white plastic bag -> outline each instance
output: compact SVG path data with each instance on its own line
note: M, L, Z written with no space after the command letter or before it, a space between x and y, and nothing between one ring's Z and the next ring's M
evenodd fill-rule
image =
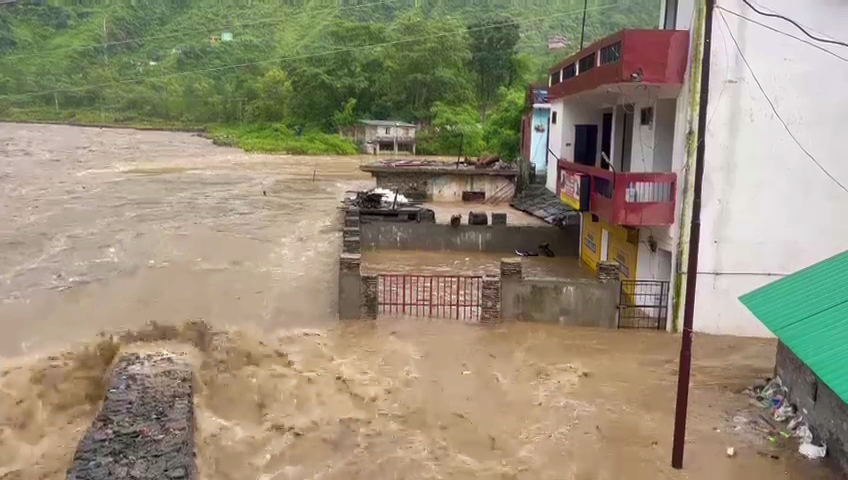
M809 459L813 460L822 458L826 456L826 445L818 446L811 443L802 443L799 447L799 452L804 456Z

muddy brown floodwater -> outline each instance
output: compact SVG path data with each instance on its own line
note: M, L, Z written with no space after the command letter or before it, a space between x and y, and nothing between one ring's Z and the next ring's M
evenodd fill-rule
M335 213L343 190L371 184L356 168L363 159L252 155L215 146L190 134L0 124L0 355L0 480L63 479L73 453L104 393L103 375L117 354L126 350L169 349L193 362L197 378L197 445L201 479L366 479L814 479L832 478L821 465L800 459L791 442L771 444L753 425L759 413L739 392L753 380L770 375L775 349L773 340L697 337L685 471L673 471L669 466L678 337L661 333L560 328L541 324L506 323L491 329L456 322L403 319L340 323L333 320L338 232ZM98 331L131 331L115 337L97 338ZM738 452L732 459L724 454L730 445Z

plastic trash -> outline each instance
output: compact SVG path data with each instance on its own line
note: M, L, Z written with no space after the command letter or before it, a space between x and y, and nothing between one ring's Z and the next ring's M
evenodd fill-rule
M727 457L730 458L735 456L735 451L734 447L728 447L726 451Z
M807 425L800 425L795 431L795 436L799 438L802 444L810 444L813 439L812 433Z
M799 453L800 453L807 458L813 460L823 458L826 456L826 445L818 446L811 443L802 443L799 447Z
M785 421L795 415L795 410L794 406L785 399L782 399L778 406L774 409L773 416L776 421L781 422Z

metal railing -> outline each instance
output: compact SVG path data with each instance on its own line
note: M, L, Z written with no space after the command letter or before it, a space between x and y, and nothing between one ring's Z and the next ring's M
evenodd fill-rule
M378 314L393 316L417 316L475 321L480 321L482 301L482 276L440 276L405 274L380 274L378 278L377 291Z
M650 329L663 330L667 329L669 289L670 281L644 280L622 280L618 310L618 328Z
M559 169L587 177L590 183L589 192L589 210L611 224L631 226L665 226L674 224L677 177L674 172L617 172L580 164L565 160L559 160Z

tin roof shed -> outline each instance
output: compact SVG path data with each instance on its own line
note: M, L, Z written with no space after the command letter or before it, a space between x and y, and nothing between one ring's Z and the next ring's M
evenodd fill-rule
M835 393L848 404L848 250L744 295L739 300Z

